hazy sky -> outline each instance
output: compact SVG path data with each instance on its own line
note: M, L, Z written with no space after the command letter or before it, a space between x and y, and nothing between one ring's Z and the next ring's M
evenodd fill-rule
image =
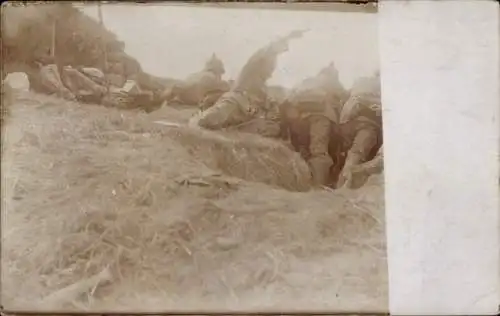
M273 39L295 29L306 28L311 30L302 38L291 42L290 51L281 56L276 72L269 82L290 86L313 74L333 60L337 63L343 83L348 87L356 77L369 73L378 67L377 18L376 14L304 11L199 8L180 6L154 5L103 5L104 21L107 27L118 34L126 44L126 51L139 60L145 70L155 75L182 78L200 69L214 51L225 63L228 78L235 77L250 55ZM89 5L83 9L88 14L97 18L97 6Z

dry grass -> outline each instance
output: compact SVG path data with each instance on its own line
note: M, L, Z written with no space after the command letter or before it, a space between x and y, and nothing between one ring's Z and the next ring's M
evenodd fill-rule
M184 121L187 115L182 110L166 109L150 114L68 103L53 98L29 94L19 95L7 124L2 161L2 298L4 307L28 309L93 309L100 308L129 310L274 308L307 309L385 309L387 305L387 281L383 216L383 187L376 177L364 188L355 192L305 191L310 187L306 164L283 144L251 135L220 134L151 124L152 120L167 117L171 120Z

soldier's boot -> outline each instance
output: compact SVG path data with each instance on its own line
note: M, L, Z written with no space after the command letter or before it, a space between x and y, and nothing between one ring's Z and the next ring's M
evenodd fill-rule
M336 186L338 188L347 187L345 188L353 189L361 187L365 183L368 178L364 173L359 173L353 174L351 170L352 167L361 163L363 158L362 154L356 152L350 151L347 155L344 166L343 167Z
M309 160L309 164L312 175L313 185L317 187L321 186L325 186L329 184L330 176L330 169L333 165L333 160L328 156L317 156L319 157L314 157Z
M360 171L362 172L353 173L352 181L350 184L350 188L353 189L357 189L362 187L368 180L370 176L370 174L365 170Z

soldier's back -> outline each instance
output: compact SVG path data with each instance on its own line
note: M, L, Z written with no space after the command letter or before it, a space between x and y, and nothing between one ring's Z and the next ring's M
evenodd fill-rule
M372 76L370 77L362 77L355 81L351 90L349 101L344 104L340 116L340 120L345 123L356 120L366 121L366 120L379 126L382 124L381 117L381 108L374 105L380 105L381 101L381 93L380 76Z
M270 54L267 50L267 48L263 48L254 53L245 64L239 74L235 82L234 88L237 90L247 91L248 90L255 90L255 87L259 86L263 86L268 78L269 73L274 69L274 65L276 56Z
M180 82L176 85L177 94L184 103L191 103L196 104L202 101L206 94L210 92L220 90L223 84L221 78L216 75L212 72L204 70L199 72L189 75L184 81Z
M304 80L291 91L289 99L292 103L311 102L322 102L326 98L327 92L326 88L316 79L318 78L308 78Z
M318 76L307 78L294 88L290 94L290 101L297 103L302 102L312 102L323 103L326 101L330 103L339 103L344 93L345 95L345 90L339 81L324 75L318 75ZM335 102L335 98L339 99L338 102Z
M203 87L213 85L214 82L218 81L218 79L216 75L211 72L207 71L199 71L201 72L194 73L190 75L186 78L185 83L186 87Z

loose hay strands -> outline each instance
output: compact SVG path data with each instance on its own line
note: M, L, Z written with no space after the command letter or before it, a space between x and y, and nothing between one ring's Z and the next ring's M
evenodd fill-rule
M289 148L277 142L251 135L209 132L189 129L158 126L150 122L145 114L66 102L53 98L27 94L18 99L7 129L2 169L3 184L10 188L9 194L2 192L7 205L2 211L2 296L5 307L26 309L69 308L92 309L121 306L125 309L166 309L195 304L193 308L205 308L210 300L241 308L258 304L250 298L257 289L278 293L289 292L294 289L292 271L314 260L330 260L337 265L342 263L340 254L366 248L366 252L355 255L369 258L354 264L357 271L371 270L373 262L384 259L370 249L383 249L383 226L348 203L355 195L319 191L291 192L308 189L304 162L290 156ZM355 201L380 219L383 208L382 194L370 201ZM317 272L316 278L342 278L347 268ZM369 274L364 282L373 282L377 287L383 281ZM96 277L95 282L81 285L80 281ZM356 240L357 248L349 250L348 242ZM328 282L323 285L323 290L332 285ZM386 271L383 262L378 269ZM302 287L313 287L307 281Z
M280 142L255 135L242 133L216 132L192 128L185 126L171 126L165 126L165 132L170 137L178 141L194 155L210 167L221 171L228 175L244 179L278 186L292 191L306 191L311 189L311 178L308 166L299 155Z

